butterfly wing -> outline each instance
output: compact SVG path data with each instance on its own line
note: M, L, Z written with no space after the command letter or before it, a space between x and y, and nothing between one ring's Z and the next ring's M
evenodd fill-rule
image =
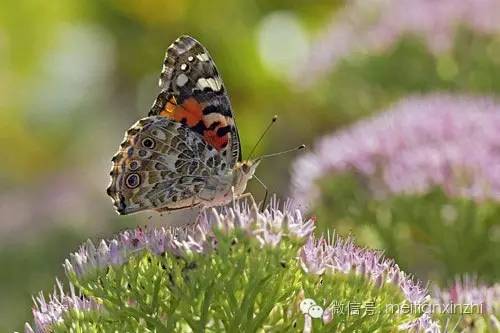
M128 130L118 152L113 158L113 167L111 171L111 183L106 192L112 197L115 208L120 214L129 214L148 209L165 210L175 210L195 206L200 203L197 195L213 175L224 171L227 165L218 151L206 143L204 139L185 125L162 116L151 116L140 120Z
M241 159L241 151L239 138L230 102L223 83L214 63L208 52L201 44L191 37L187 36L181 36L167 50L159 82L161 90L150 111L149 115L159 115L183 124L203 137L206 142L217 150L231 168Z

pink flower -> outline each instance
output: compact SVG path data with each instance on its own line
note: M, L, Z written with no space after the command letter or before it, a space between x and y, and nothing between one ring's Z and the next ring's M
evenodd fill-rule
M53 294L50 294L47 301L41 292L35 299L35 305L33 309L34 322L33 329L30 324L25 324L25 333L47 333L51 332L50 327L55 324L63 322L63 314L71 310L80 310L85 311L98 310L101 306L93 300L75 294L74 286L70 284L70 293L64 293L61 283L57 281Z
M308 241L299 251L299 259L303 269L310 274L349 274L353 273L363 277L372 282L375 288L380 288L387 284L391 284L399 289L405 297L408 303L415 306L428 304L430 297L421 283L403 271L391 260L384 258L381 252L359 247L350 239L344 239L340 237L328 238L311 236ZM401 326L400 329L405 329L411 332L440 332L440 325L431 319L429 314L425 312L418 318ZM334 315L328 308L323 315L324 324L330 322Z
M64 264L67 273L75 273L78 277L83 277L96 270L103 269L110 265L120 265L129 260L130 256L146 250L156 254L170 254L176 256L181 256L189 252L200 253L206 253L216 247L217 239L213 232L213 227L226 232L237 229L244 230L248 236L256 238L262 246L278 246L283 236L301 239L305 238L314 230L314 223L310 220L303 220L301 213L290 201L286 202L281 210L277 201L273 200L268 208L263 212L259 212L256 207L245 204L238 204L233 208L224 208L218 211L213 209L200 216L195 225L181 228L140 228L124 231L111 240L102 240L96 245L90 240L83 244L77 252L71 254Z
M384 258L380 251L372 250L355 245L352 239L344 239L340 237L336 237L329 239L323 237L317 238L311 236L305 245L300 249L299 258L301 265L306 272L312 274L335 274L339 273L344 274L355 273L372 281L376 287L381 287L386 283L390 283L400 288L400 289L410 303L415 304L419 304L428 301L427 290L420 283L404 272L391 260Z
M334 68L339 61L355 53L375 53L388 50L404 35L415 35L423 39L430 50L435 53L439 53L449 50L453 45L455 34L459 27L464 26L480 34L491 35L500 33L500 2L496 0L405 0L371 1L356 0L358 1L348 1L345 7L335 12L329 25L327 25L313 43L311 56L305 64L300 76L303 80L297 81L303 84L311 83Z
M439 94L433 94L425 96L413 96L399 102L384 112L357 123L350 127L320 139L312 151L301 156L295 161L292 171L292 197L306 207L320 195L317 185L322 178L346 172L353 172L367 179L375 193L423 193L438 185L451 196L469 197L476 200L491 199L500 200L500 105L490 98Z
M490 286L479 282L476 276L471 276L467 275L462 277L457 277L451 286L447 288L434 288L434 296L435 302L441 305L452 304L465 304L482 305L483 314L499 315L500 311L500 284L498 283Z
M277 247L284 238L299 240L305 240L312 232L315 224L310 220L304 220L299 210L289 200L281 206L276 199L272 199L271 204L261 213L255 205L250 206L245 203L238 203L234 207L222 208L218 210L213 209L200 216L195 226L176 228L138 228L122 232L110 240L102 240L96 244L90 240L83 244L77 252L71 254L64 264L67 274L74 274L79 278L84 279L95 271L104 269L111 265L121 265L127 262L131 256L148 251L158 255L184 256L188 253L200 253L207 254L217 246L217 235L213 232L216 227L220 232L227 233L236 230L241 230L249 237L256 238L262 247ZM62 322L64 313L73 309L80 310L102 310L99 304L94 301L75 295L74 288L70 284L70 294L65 294L59 281L56 290L47 301L42 294L36 298L33 312L34 318L33 327L26 323L25 333L48 333L53 325Z

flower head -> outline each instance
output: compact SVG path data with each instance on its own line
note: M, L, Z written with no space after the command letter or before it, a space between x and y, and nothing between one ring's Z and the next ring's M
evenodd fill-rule
M33 327L27 323L25 326L25 333L46 333L50 332L50 327L55 324L63 322L63 314L71 310L80 310L85 311L98 310L101 306L93 300L77 295L72 284L70 284L70 293L64 293L62 285L58 280L53 292L50 296L49 294L48 301L41 292L34 300L35 304L33 310L34 323Z
M306 205L319 196L318 180L323 177L349 171L353 171L369 180L377 180L374 190L396 193L423 193L435 186L439 186L450 195L480 199L491 198L500 200L500 106L491 99L485 98L439 94L425 96L413 96L398 103L385 112L377 115L370 119L363 120L344 130L323 138L316 145L313 151L303 155L294 163L292 179L292 196L300 203Z
M169 227L153 228L138 228L122 232L110 240L102 240L96 245L90 240L83 244L77 252L71 254L69 259L65 261L64 267L68 273L74 273L78 276L85 276L91 272L108 267L110 265L120 265L129 260L131 255L147 250L155 254L168 254L176 256L182 256L189 252L200 253L207 253L216 247L217 238L213 231L214 227L223 232L229 232L236 229L242 230L250 237L257 239L262 246L276 246L283 236L302 239L308 236L314 230L314 223L310 220L304 220L299 210L295 208L291 201L286 201L281 211L277 200L273 200L268 208L260 213L256 206L238 202L234 207L223 208L218 211L213 209L200 215L196 224L191 226L176 228Z
M125 266L133 257L145 252L174 258L175 263L181 262L176 259L194 253L210 255L216 255L212 250L216 249L224 234L236 234L251 238L257 247L274 249L285 239L299 241L309 236L314 228L314 223L308 220L304 220L299 210L289 201L281 205L274 199L264 212L260 212L255 205L239 203L231 207L218 210L213 209L202 214L195 225L181 228L138 228L122 232L110 240L102 240L96 244L90 240L83 244L77 252L72 253L64 265L68 276L83 284L88 283L93 284L94 273L102 273L104 269L110 266ZM25 329L26 333L39 332L48 332L53 326L64 322L65 314L72 310L98 310L103 311L102 300L97 302L98 297L88 299L76 296L72 284L69 294L64 293L59 282L56 291L46 301L42 294L35 301L36 305L33 311L34 317L33 329L28 323ZM130 298L131 305L137 300ZM161 276L165 272L161 270Z
M386 258L380 252L357 246L350 238L344 239L340 237L326 238L322 237L318 238L310 237L306 244L300 249L299 258L302 267L307 273L320 275L325 274L331 275L340 274L355 274L368 280L376 289L380 289L389 283L399 290L409 304L413 306L422 306L422 310L430 299L426 288L418 281L400 269L393 261ZM403 324L399 328L414 332L440 332L440 325L431 319L429 312L423 312L419 317Z
M384 257L381 252L357 246L350 238L346 239L338 237L334 237L330 239L322 237L318 238L310 237L306 244L301 249L299 255L301 265L306 272L313 274L333 274L340 273L344 274L355 273L366 278L374 283L374 285L380 288L386 283L390 283L399 288L409 302L413 304L419 304L428 301L427 290L417 281L402 271L395 262Z

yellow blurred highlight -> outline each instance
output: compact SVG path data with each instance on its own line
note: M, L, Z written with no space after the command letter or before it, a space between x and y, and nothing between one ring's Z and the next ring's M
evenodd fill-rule
M175 23L183 20L186 10L186 2L173 0L114 0L113 3L116 8L131 17L133 17L139 20L146 25L162 25L166 23Z
M50 146L41 138L36 138L31 131L29 131L20 119L6 116L6 113L0 111L0 139L2 142L2 162L0 165L0 174L8 175L8 181L12 183L25 183L38 177L43 173L53 169L57 159L53 157L55 152L47 148Z

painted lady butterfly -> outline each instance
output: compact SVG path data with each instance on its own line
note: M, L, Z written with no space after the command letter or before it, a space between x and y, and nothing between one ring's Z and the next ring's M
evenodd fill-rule
M159 81L160 91L147 117L139 120L127 132L118 152L112 159L111 182L107 190L119 214L129 214L145 210L168 211L197 206L207 207L227 204L244 193L247 183L252 177L261 159L242 161L239 137L229 99L221 78L208 52L199 42L188 36L181 36L168 48Z

